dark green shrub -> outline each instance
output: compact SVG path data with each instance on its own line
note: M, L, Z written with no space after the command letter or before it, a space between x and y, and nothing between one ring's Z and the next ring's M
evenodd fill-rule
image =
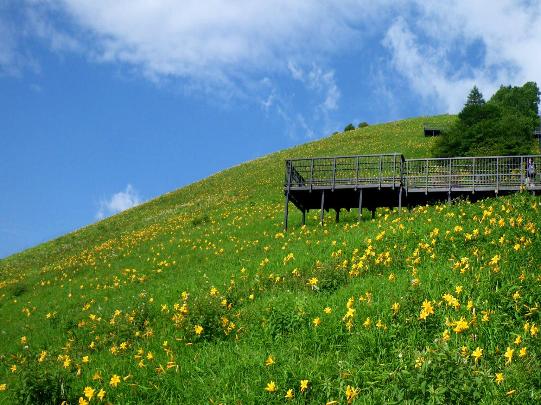
M360 122L358 126L358 128L363 128L368 126L370 125L366 122Z
M268 308L267 327L270 334L273 338L280 336L285 336L298 331L308 326L309 324L309 319L302 306L289 300L285 299L279 301L277 300Z
M521 87L501 87L489 101L485 103L479 91L474 87L463 109L459 114L457 122L438 139L433 151L434 155L439 157L528 154L532 152L533 142L533 130L538 124L538 115L539 91L535 83L530 82Z
M39 369L29 369L21 373L18 384L14 390L14 396L16 403L21 404L35 405L46 404L59 404L65 401L69 403L77 403L71 392L71 377L67 374L57 371L53 372L49 371L43 371Z
M349 124L344 128L344 132L351 131L355 129L356 128L352 125L354 124L349 123L351 124Z

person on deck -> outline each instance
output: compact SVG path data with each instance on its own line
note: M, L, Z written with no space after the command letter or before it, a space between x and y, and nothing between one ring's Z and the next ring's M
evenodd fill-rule
M527 168L527 185L532 186L534 185L535 175L535 166L534 162L532 158L530 158L528 159Z

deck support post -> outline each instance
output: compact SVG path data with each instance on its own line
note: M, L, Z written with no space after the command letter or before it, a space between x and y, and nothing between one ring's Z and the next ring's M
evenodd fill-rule
M323 227L324 221L324 209L325 195L325 191L322 191L321 198L321 207L320 218L321 224Z
M336 211L336 215L335 222L337 223L339 222L340 212L340 208L336 208L335 211Z
M403 189L402 185L400 185L399 192L398 200L398 204L399 214L401 213L402 205L402 195Z
M302 211L302 225L305 225L306 221L306 211L304 208Z
M371 214L373 220L375 217L375 215L376 209L374 208L371 209Z
M358 215L358 220L361 221L362 217L363 193L363 189L361 188L359 192L359 198Z
M289 197L289 193L286 193L285 195L285 199L284 218L284 230L287 231L288 227L288 209Z
M451 204L451 191L448 191L448 198L447 203L450 204Z

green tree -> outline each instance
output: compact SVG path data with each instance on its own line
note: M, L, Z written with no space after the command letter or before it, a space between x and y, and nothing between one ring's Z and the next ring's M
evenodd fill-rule
M433 151L434 155L441 157L462 156L505 155L527 154L532 152L533 142L533 129L539 125L538 109L539 97L539 90L536 83L530 81L521 87L503 86L496 92L488 102L482 102L482 96L476 87L471 91L463 110L459 113L457 122L438 139Z
M485 101L482 94L477 87L478 86L474 86L467 97L466 106L477 105L481 105L485 104Z
M351 124L349 124L344 128L344 132L350 131L355 129L356 128L352 125L354 124L349 123Z

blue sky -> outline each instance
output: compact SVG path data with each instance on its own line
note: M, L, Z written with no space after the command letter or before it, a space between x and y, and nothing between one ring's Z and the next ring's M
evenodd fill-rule
M210 0L116 0L0 0L0 258L63 234L244 161L300 143L323 137L351 122L379 123L407 117L459 111L468 91L476 83L488 98L500 84L520 85L529 80L541 81L541 6L538 2L518 0L482 1L449 0L444 2L389 0L370 1Z

